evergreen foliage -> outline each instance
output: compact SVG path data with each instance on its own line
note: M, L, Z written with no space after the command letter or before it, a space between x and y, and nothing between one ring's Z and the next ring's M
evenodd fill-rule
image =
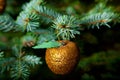
M12 17L7 14L2 14L4 15L0 15L0 30L6 32L7 32L15 28L16 25L14 19L13 21Z
M23 4L21 4L20 8L21 12L17 15L14 16L8 13L12 13L7 9L2 13L0 15L0 79L2 78L1 75L8 73L10 78L14 80L28 80L31 73L31 70L37 66L38 65L42 65L43 61L41 56L39 57L32 51L39 49L39 50L47 48L59 47L61 44L56 41L60 40L73 40L75 41L80 34L87 28L91 29L89 28L95 29L93 28L101 29L102 26L110 28L112 28L112 24L116 24L120 22L120 13L115 10L116 9L111 6L110 7L107 5L107 1L101 1L103 0L98 1L99 3L91 9L85 13L81 14L76 12L72 12L74 11L74 9L69 7L66 11L67 12L59 12L49 6L45 1L41 0L28 0L30 1ZM82 69L85 72L89 71L92 66L90 65L98 65L105 64L107 68L108 68L110 64L114 64L114 60L115 62L119 61L119 56L119 52L113 51L107 51L109 52L104 52L96 53L93 55L82 59L79 63L78 67ZM85 73L82 77L83 80L93 80L96 78ZM18 2L16 0L11 0L11 2L14 1ZM7 0L9 5L10 0ZM79 42L80 40L76 41L80 44ZM42 53L42 51L38 53ZM118 56L116 56L114 55L118 55ZM104 77L104 75L101 76Z
M70 38L75 38L75 34L80 34L79 29L80 31L80 28L78 24L77 23L77 19L75 17L71 16L64 15L62 16L58 16L56 20L55 18L55 21L52 22L54 23L52 27L55 28L57 36L58 38L59 36L61 40L62 39L70 40Z
M120 18L119 14L118 14L114 11L112 7L108 7L107 8L106 3L101 3L101 2L98 4L92 9L84 16L83 17L80 21L81 21L81 24L83 24L87 25L88 28L93 28L97 27L99 30L100 26L102 26L103 25L109 27L109 28L112 27L108 24L111 22L115 22L116 23L117 22L118 23Z
M9 57L4 57L4 55L2 51L0 54L0 66L1 74L7 70L7 71L11 71L10 72L11 79L12 78L16 80L20 79L25 80L29 77L30 73L30 68L35 67L35 65L42 64L42 62L40 60L41 58L34 55L27 55L29 54L25 55L25 53L18 50L17 46L15 46L11 49L13 49L13 52L11 56Z

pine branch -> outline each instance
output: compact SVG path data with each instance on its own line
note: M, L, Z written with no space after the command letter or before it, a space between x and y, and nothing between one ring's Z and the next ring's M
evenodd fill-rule
M39 25L39 16L35 13L33 12L29 13L31 12L26 12L24 11L20 13L20 17L19 15L16 21L17 24L19 25L17 29L16 27L17 30L26 31L32 31L36 29L38 26L39 28L40 23Z
M52 27L55 28L57 36L58 37L62 38L60 39L65 39L69 40L71 38L75 38L76 33L77 34L80 34L80 30L79 32L80 28L79 25L77 23L77 19L75 17L71 16L64 15L62 16L58 16L57 19L54 20L53 23Z
M29 65L34 67L34 66L42 63L41 61L40 63L40 58L36 56L32 55L27 55L23 57L22 60L26 62L24 63L27 63Z
M4 15L0 15L0 30L5 31L3 32L7 32L14 29L16 26L16 25L13 19L12 20L12 16L11 18L8 14L2 14Z
M24 63L23 63L19 61L18 61L12 66L10 74L12 79L13 78L15 80L22 79L23 80L27 80L30 74L29 67L29 66Z
M42 64L41 60L40 62L41 58L34 55L24 54L26 53L21 51L21 46L14 45L16 46L12 47L13 54L9 57L4 57L3 52L0 52L0 72L3 73L5 71L9 71L10 73L11 78L15 79L16 80L20 79L25 80L29 77L30 73L30 70L31 66L34 67L37 65Z
M35 0L37 1L31 0L28 4L23 7L23 10L29 12L27 11L31 12L35 12L35 13L40 15L40 19L46 23L48 23L55 19L57 19L55 18L59 16L62 15L52 9L48 8L50 7L45 6L44 1L42 0ZM33 7L33 5L34 5L34 6Z
M20 54L20 56L12 66L11 68L10 75L11 73L11 78L14 78L16 80L20 79L24 80L28 79L28 78L30 74L30 69L31 65L32 67L36 67L34 66L39 64L43 63L41 62L39 57L33 55L29 55L21 56Z
M112 22L116 23L120 22L120 17L118 13L114 11L116 10L113 9L113 7L106 6L106 2L101 2L99 3L85 15L84 14L83 18L81 18L79 22L80 22L80 25L85 25L89 27L87 28L93 28L98 27L96 28L100 29L100 26L106 26L110 28L111 26L108 24Z
M23 10L18 17L16 21L16 22L19 26L19 28L17 29L24 31L33 31L39 27L40 26L40 22L50 23L51 22L57 17L61 15L60 14L51 9L50 9L47 7L43 5L43 1L41 0L36 0L38 1L31 0L30 2L23 7Z
M40 18L38 14L38 13L35 12L33 8L33 4L35 8L36 7L39 6L42 2L42 0L31 0L29 3L24 6L23 5L23 10L17 18L16 23L19 25L18 30L26 31L30 32L28 31L33 31L38 27L40 26L40 22L39 24L40 20L39 22Z
M49 8L45 6L39 6L35 8L35 12L36 10L37 12L40 16L41 20L47 24L51 22L57 18L59 16L60 16L62 15L58 13L52 9Z
M0 61L0 68L1 66L0 72L2 73L6 71L8 71L12 68L11 67L15 61L15 58L14 57L10 57L8 58L4 58L1 60Z
M104 25L110 28L111 26L107 23L109 23L115 20L115 18L116 20L118 16L116 16L118 15L112 12L110 13L106 12L102 12L104 13L97 13L92 15L88 15L88 16L82 18L81 23L81 24L85 24L88 25L88 28L93 28L97 27L99 30L100 26Z
M4 58L4 53L2 52L0 52L0 73L2 73L7 70L8 71L9 71L13 63L14 61L15 63L15 58L13 57Z

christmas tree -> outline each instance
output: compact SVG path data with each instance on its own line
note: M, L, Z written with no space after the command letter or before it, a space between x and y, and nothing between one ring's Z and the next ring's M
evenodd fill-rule
M63 0L59 1L55 0L49 1L51 0L0 0L0 80L120 80L119 62L120 60L120 37L119 39L120 31L119 25L120 19L120 8L118 0L85 0Z

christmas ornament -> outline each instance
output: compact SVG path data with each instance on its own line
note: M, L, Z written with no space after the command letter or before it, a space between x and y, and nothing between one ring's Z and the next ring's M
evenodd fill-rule
M4 12L4 11L6 4L6 0L0 0L0 13Z
M54 48L48 48L46 51L45 59L47 64L51 71L55 73L56 74L61 74L62 75L70 73L75 67L77 65L79 58L79 50L75 43L67 40L61 40L63 41L59 41L62 45L60 47Z

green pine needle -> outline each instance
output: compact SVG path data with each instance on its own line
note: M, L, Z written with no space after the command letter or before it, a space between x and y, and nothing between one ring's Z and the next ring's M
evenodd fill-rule
M35 65L42 64L42 61L41 63L40 58L34 55L27 55L23 57L22 60L26 62L24 63L28 63L27 64L34 67Z
M77 34L81 34L80 33L79 29L80 31L80 27L77 23L77 19L75 17L71 16L64 15L62 16L58 16L57 19L54 20L53 23L52 27L56 29L55 30L58 38L59 37L62 39L70 40L70 38L75 38L76 33Z
M0 30L6 32L11 31L9 30L14 30L16 26L15 22L14 21L11 16L10 16L7 14L2 14L4 15L0 15Z
M10 75L11 73L11 78L13 78L15 80L22 79L23 80L27 80L30 74L29 67L29 66L25 64L18 61L12 66L11 70Z

